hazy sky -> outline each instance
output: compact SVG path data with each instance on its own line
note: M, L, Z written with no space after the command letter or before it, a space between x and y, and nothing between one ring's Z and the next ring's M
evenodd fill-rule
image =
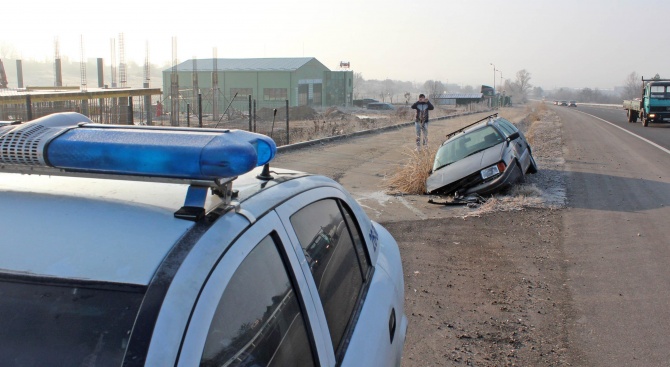
M354 72L362 73L365 79L392 79L422 83L429 79L464 85L493 84L494 68L501 70L503 79L513 79L517 71L524 69L531 73L531 84L547 89L562 87L608 89L622 84L630 72L650 77L657 73L666 78L670 77L670 52L667 20L663 16L670 13L670 0L458 0L403 1L399 0L345 0L331 1L307 0L202 1L157 2L120 0L97 2L39 0L27 2L10 0L3 5L0 56L27 59L54 60L54 39L58 37L61 57L80 60L82 39L84 58L103 57L107 66L111 60L111 41L123 33L126 60L143 64L148 43L150 63L170 65L172 57L172 38L176 37L178 62L194 58L211 58L215 47L219 58L294 57L315 57L331 70L339 70L340 61L349 61ZM660 15L657 22L645 21L643 13ZM496 84L500 83L500 72L496 72Z

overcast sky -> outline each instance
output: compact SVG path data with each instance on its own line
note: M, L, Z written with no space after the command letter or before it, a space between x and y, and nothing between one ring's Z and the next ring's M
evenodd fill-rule
M367 79L390 79L422 83L429 79L464 85L493 84L495 67L495 83L500 84L500 77L513 80L517 71L525 68L531 75L531 84L547 89L560 87L609 89L622 84L630 72L650 77L657 73L666 78L670 78L670 52L667 19L660 17L654 23L647 14L670 15L670 0L423 0L348 0L330 1L308 0L200 1L158 2L117 0L97 2L39 0L21 3L14 0L13 5L3 4L0 56L52 61L55 53L54 38L58 38L61 57L80 61L83 40L83 53L86 58L102 57L107 65L111 62L111 41L123 33L126 60L144 64L148 43L150 63L155 64L171 64L173 36L177 44L177 60L181 62L194 58L211 58L216 47L218 58L297 57L315 57L331 70L339 70L340 61L350 61L351 69Z

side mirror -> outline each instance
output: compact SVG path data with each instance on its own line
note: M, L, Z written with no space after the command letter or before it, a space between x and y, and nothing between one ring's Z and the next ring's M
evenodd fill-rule
M519 138L520 136L519 132L516 132L512 133L512 134L508 136L507 141L508 139L508 142Z

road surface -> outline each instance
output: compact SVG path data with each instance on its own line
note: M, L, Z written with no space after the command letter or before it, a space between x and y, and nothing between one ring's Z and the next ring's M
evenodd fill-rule
M572 294L575 313L569 330L570 348L582 349L585 360L575 363L586 366L666 366L670 364L670 239L670 153L667 149L670 139L670 125L651 124L645 129L640 123L630 124L625 121L625 111L579 107L583 111L600 117L596 118L576 110L563 107L552 107L562 121L565 164L567 176L568 207L563 214L563 249L567 266L567 286ZM625 131L636 134L659 145L655 146Z

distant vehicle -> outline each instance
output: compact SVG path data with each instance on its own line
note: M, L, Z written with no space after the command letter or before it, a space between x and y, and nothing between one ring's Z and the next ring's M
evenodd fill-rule
M568 106L568 105L567 101L560 101L559 104L561 106Z
M553 101L554 106L555 105L558 105L558 101Z
M483 195L490 194L503 190L524 179L526 173L536 173L538 168L532 155L530 146L521 132L509 121L496 115L491 115L483 122L477 121L477 125L460 130L450 134L448 139L441 145L436 154L432 170L426 182L426 190L427 194L452 195L459 197L475 194Z
M631 123L637 122L638 118L641 120L644 127L648 126L649 122L664 122L664 120L670 119L670 79L644 79L644 76L642 79L643 84L642 97L631 100L623 100L623 107L627 112L628 122Z
M407 325L404 304L405 287L399 247L387 229L369 218L361 206L340 184L327 177L268 166L276 154L276 143L267 136L241 130L94 124L84 115L72 112L53 114L21 124L0 126L0 211L6 213L0 222L0 326L0 364L4 367L45 366L384 366L400 366Z
M379 102L378 100L369 98L364 98L366 99L361 99L353 100L353 105L356 107L366 108L367 104L372 103Z
M380 102L375 102L367 104L366 108L368 109L375 110L394 110L395 108L392 104L388 103Z
M576 102L577 101L569 101L568 106L569 107L577 107Z

